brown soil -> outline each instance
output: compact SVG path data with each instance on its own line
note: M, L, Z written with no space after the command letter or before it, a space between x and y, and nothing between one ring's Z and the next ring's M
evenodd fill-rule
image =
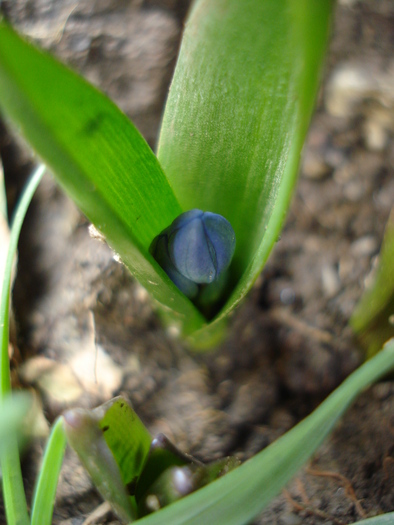
M205 461L234 453L244 460L262 449L312 411L361 361L362 356L347 324L375 262L394 197L394 132L394 4L388 0L339 0L324 85L306 144L302 170L285 229L253 291L231 320L229 337L215 352L195 355L161 326L146 293L114 259L107 246L89 238L87 222L48 176L41 184L28 215L20 243L19 268L14 294L14 361L20 364L14 380L34 387L43 401L44 413L49 423L68 406L95 406L120 393L125 393L153 434L164 431L179 447ZM17 0L3 3L14 25L71 65L110 95L138 126L150 144L154 146L164 102L175 61L188 0L97 0L73 1ZM361 396L311 462L256 520L255 524L306 525L350 524L363 517L394 510L394 383L385 381ZM61 477L53 524L79 525L101 502L73 453L68 450ZM31 164L31 154L2 128L0 143L11 207ZM29 496L44 440L36 439L24 466ZM113 514L106 514L101 522L117 524ZM361 79L354 89L348 81L356 75Z

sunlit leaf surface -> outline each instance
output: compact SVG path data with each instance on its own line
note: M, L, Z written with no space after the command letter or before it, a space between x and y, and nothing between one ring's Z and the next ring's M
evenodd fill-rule
M159 302L173 311L173 318L180 321L187 333L203 325L204 319L186 297L176 288L149 253L149 246L154 237L172 222L182 211L174 194L155 156L130 120L105 96L88 83L47 54L40 51L20 38L4 21L0 21L0 109L15 122L20 130L51 169L61 185L102 234L143 286L147 288Z
M332 1L298 0L243 0L200 0L195 3L187 24L181 49L165 112L159 143L158 157L182 207L186 209L197 208L222 214L235 229L237 244L231 271L232 281L227 293L233 292L222 314L226 313L237 304L254 282L279 234L296 178L300 154L315 99L322 62L327 43Z

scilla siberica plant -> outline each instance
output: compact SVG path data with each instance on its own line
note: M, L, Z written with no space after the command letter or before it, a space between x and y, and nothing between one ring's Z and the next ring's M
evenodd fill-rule
M222 338L228 317L252 287L280 233L296 178L300 154L313 107L328 36L333 2L329 0L195 0L187 21L181 49L163 117L156 156L151 150L135 126L107 97L48 55L39 51L19 37L5 21L0 21L0 108L13 120L64 188L136 278L152 295L165 319L195 346L212 347Z

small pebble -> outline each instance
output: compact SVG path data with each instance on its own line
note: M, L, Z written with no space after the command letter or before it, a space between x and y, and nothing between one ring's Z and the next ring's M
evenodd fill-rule
M70 365L76 376L85 390L95 394L98 392L105 398L109 398L114 395L116 391L120 388L123 378L123 374L124 368L117 365L107 353L98 345L94 346L88 346L81 349L71 360Z
M280 299L282 303L286 305L290 305L294 303L296 295L293 289L289 287L288 287L281 289L280 295Z
M388 140L388 134L385 128L378 122L371 119L365 122L364 127L364 135L366 146L372 151L383 151L387 144Z
M302 519L302 518L297 515L293 513L289 514L287 514L281 517L279 521L280 525L301 525L303 520Z
M354 107L369 95L375 87L375 83L364 67L357 64L347 63L339 66L337 68L331 76L326 91L326 106L329 113L336 117L350 117L354 111Z
M322 284L324 293L328 297L332 297L336 295L340 291L341 287L341 283L339 277L338 272L333 265L328 264L324 264L321 271L322 275Z
M307 150L304 157L302 170L302 174L305 178L313 180L320 180L327 176L330 171L329 167L321 157L321 156L316 153Z
M371 235L367 235L358 239L352 243L351 247L351 251L354 256L370 256L378 251L378 243L375 237Z

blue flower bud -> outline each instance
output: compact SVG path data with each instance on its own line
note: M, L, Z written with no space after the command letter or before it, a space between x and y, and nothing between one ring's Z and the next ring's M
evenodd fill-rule
M193 282L181 275L172 263L168 253L168 242L167 229L155 238L150 249L153 256L177 287L188 297L192 299L198 294L198 286Z
M185 277L196 283L210 283L218 278L229 266L235 250L235 234L229 222L220 215L195 209L179 216L169 227L168 244L169 255L176 269Z
M173 223L154 239L150 249L155 259L181 291L190 298L195 298L199 290L198 284L208 284L219 280L229 266L235 250L235 234L229 222L221 215L194 209L180 215Z

